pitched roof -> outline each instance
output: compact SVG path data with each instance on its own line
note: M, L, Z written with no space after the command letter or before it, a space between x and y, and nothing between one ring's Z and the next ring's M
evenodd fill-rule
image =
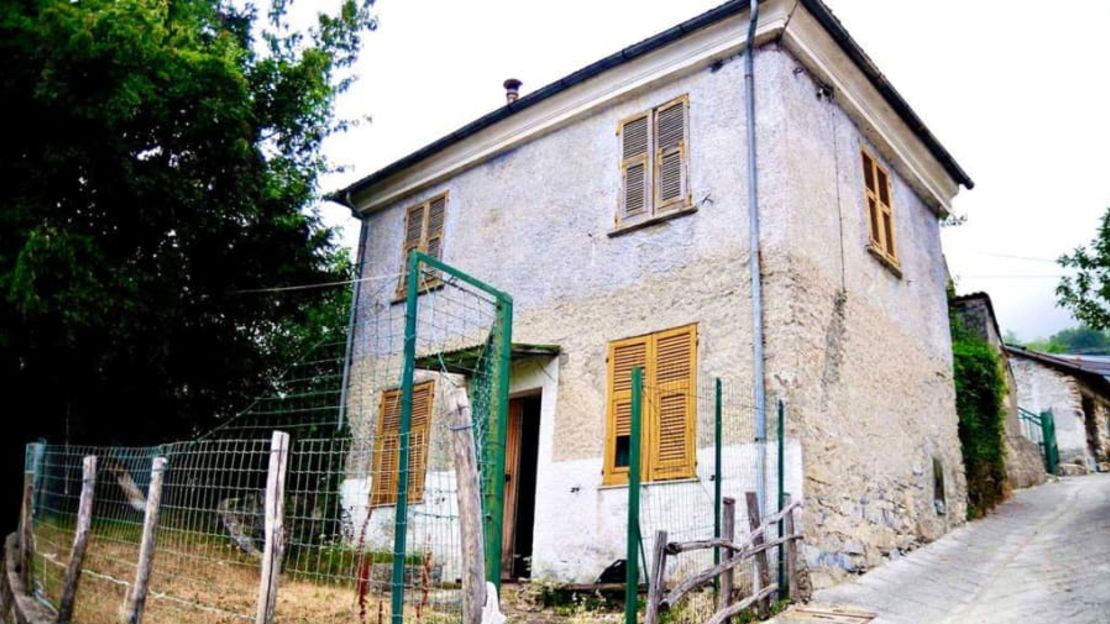
M514 114L613 68L657 50L691 33L749 9L750 0L732 0L593 63L485 115L443 137L340 190L328 194L325 198L351 207L347 198L396 174ZM925 125L920 118L880 71L821 0L798 0L827 31L841 49L867 78L871 84L955 181L969 189L973 188L974 182Z
M1015 356L1031 359L1065 373L1080 377L1096 385L1105 392L1110 393L1110 356L1098 356L1063 354L1048 354L1030 350L1016 345L1005 345L1007 352Z

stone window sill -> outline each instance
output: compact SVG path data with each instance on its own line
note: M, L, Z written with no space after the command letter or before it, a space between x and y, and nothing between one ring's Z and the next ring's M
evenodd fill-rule
M608 237L615 237L676 218L697 212L697 206L691 204L687 204L680 207L672 209L668 209L664 212L651 215L620 223L613 229L608 232Z
M897 261L892 259L873 245L869 244L867 246L867 251L895 276L900 279L904 278L899 264Z

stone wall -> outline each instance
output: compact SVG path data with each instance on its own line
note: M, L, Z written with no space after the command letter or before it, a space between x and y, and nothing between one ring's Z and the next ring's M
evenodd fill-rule
M771 387L791 398L791 430L802 439L805 475L807 551L817 586L827 585L932 539L965 520L966 490L957 431L946 296L946 274L941 250L938 219L835 101L818 97L818 86L789 55L776 52L786 70L760 76L771 83L784 104L782 126L761 141L772 153L768 160L782 164L778 174L760 180L788 211L781 244L765 251L768 280L768 325L786 329L768 337L768 362ZM860 150L867 146L892 173L894 219L900 266L900 276L869 253ZM938 508L934 500L935 478L943 480L946 505ZM942 472L934 477L934 459Z
M1013 488L1019 489L1041 484L1047 479L1043 457L1037 444L1022 434L1022 427L1019 417L1017 393L1017 384L1009 355L998 332L997 325L989 298L983 293L956 298L950 305L965 329L975 333L993 347L1000 359L1006 384L1003 404L1006 412L1005 423L1005 464L1008 481Z
M1011 359L1018 389L1018 402L1024 408L1036 413L1051 410L1056 427L1056 435L1061 464L1074 464L1082 468L1091 464L1082 405L1081 383L1075 378L1056 369L1028 358L1016 356Z

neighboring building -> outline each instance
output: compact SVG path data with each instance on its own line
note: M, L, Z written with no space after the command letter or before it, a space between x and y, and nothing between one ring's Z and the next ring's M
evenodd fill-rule
M1017 383L1019 405L1036 413L1050 409L1054 418L1062 472L1068 474L1110 470L1110 379L1110 359L1105 357L1056 354L1046 354L1007 344Z
M1024 488L1043 483L1046 479L1045 466L1041 450L1036 443L1025 435L1019 417L1018 388L1009 354L1003 341L990 298L986 293L980 292L956 297L950 301L950 306L964 328L977 334L991 346L998 354L1002 365L1006 383L1006 392L1004 396L1005 419L1006 470L1011 486L1015 488Z
M747 1L726 4L518 99L332 196L364 219L363 276L378 276L400 270L406 249L421 248L512 294L515 306L514 341L558 347L516 363L512 393L530 400L519 408L536 431L535 499L517 501L532 512L530 555L533 575L564 581L592 582L609 563L624 557L626 477L621 421L628 371L634 365L671 372L693 387L720 376L735 395L751 397L753 339L743 57L748 23ZM818 587L878 564L891 554L936 538L965 518L965 487L955 411L945 269L938 226L960 186L972 182L820 1L772 0L760 3L755 61L755 91L767 395L788 402L787 488L803 500L807 555ZM646 497L702 497L712 490L711 418L687 400L656 421L645 454ZM397 307L393 293L359 299L360 320ZM752 455L751 437L732 439L724 451L731 462ZM729 496L754 488L749 471L725 475ZM377 416L369 411L355 430L372 431Z

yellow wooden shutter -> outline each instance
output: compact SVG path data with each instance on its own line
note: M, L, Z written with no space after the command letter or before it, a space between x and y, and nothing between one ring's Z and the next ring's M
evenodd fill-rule
M619 220L646 214L649 210L649 177L650 173L649 154L649 117L646 113L622 122L620 131L622 151L621 169L622 183L621 204L618 216Z
M371 507L392 504L396 501L396 481L398 472L400 405L401 394L398 389L383 391L379 404L377 434L375 440L372 466Z
M610 342L608 369L608 383L607 430L603 474L603 483L608 484L627 483L628 473L628 465L622 460L618 466L618 453L623 458L627 456L631 424L631 373L634 368L646 368L649 360L650 337L639 337Z
M649 428L650 433L649 478L653 480L695 477L696 363L697 333L695 324L658 333L653 336L654 346L653 386L649 395Z
M406 286L407 264L411 250L421 250L424 239L426 214L428 204L423 203L406 209L402 255L401 275L398 285L398 293L404 294Z
M380 402L377 429L372 466L371 506L391 505L396 503L396 495L399 472L401 397L400 388L383 391ZM414 385L413 389L410 425L409 468L409 502L420 501L423 496L427 463L429 431L434 401L434 382L429 381Z
M655 211L684 205L686 198L687 109L687 102L685 97L658 108L655 115L656 156L655 161Z
M892 263L897 264L897 256L891 194L891 181L888 172L872 157L865 151L861 151L862 166L864 170L865 198L867 204L869 239L872 248Z

